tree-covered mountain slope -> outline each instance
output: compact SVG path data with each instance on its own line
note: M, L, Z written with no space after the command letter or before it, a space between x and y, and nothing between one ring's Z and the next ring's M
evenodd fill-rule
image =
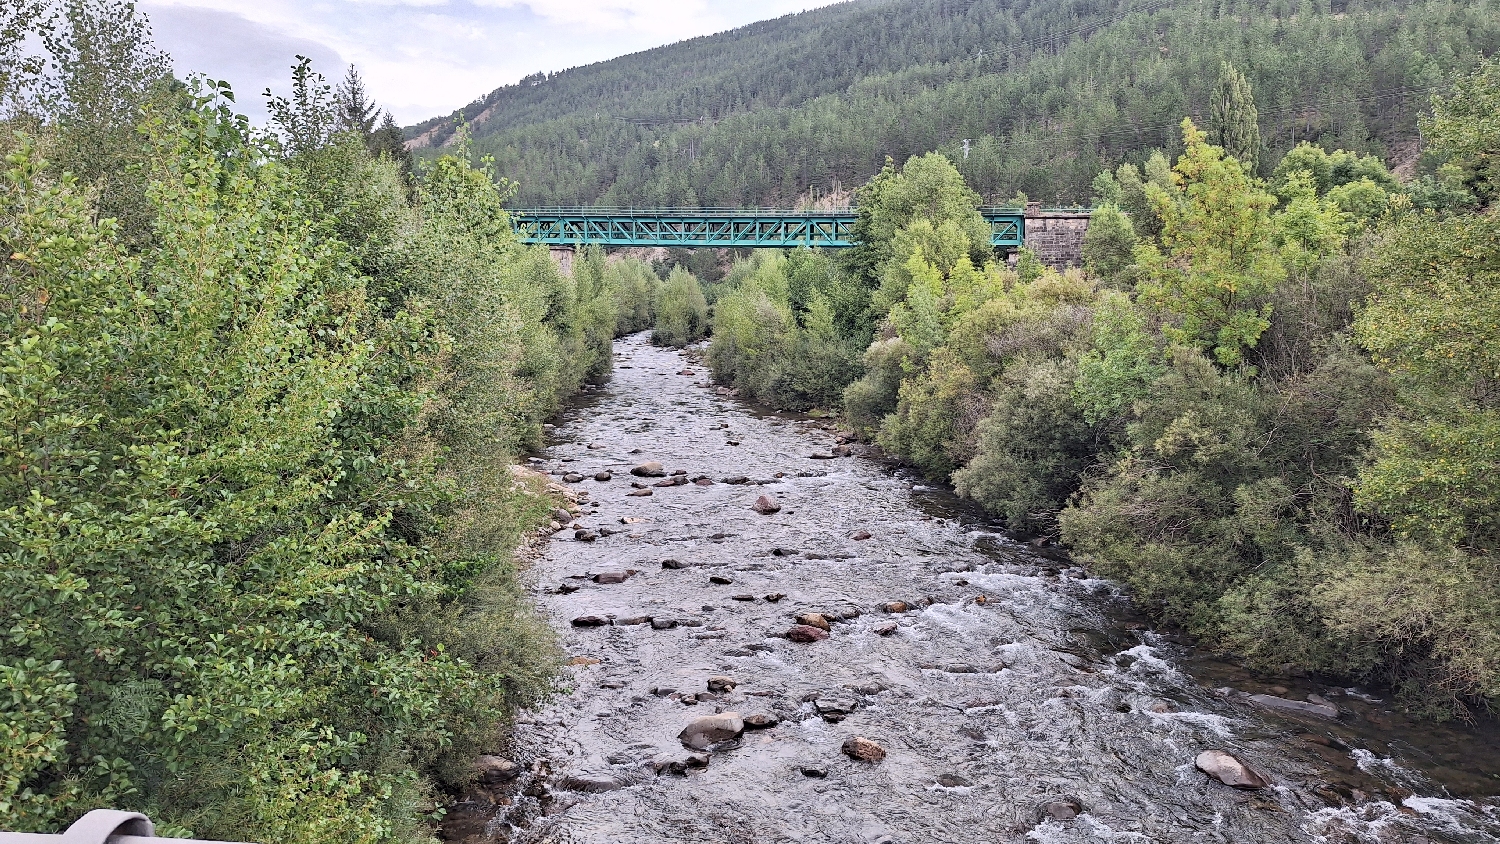
M858 0L524 81L495 91L465 108L478 154L494 155L500 172L520 183L517 205L779 206L860 184L886 160L939 149L957 162L968 181L990 201L1010 200L1017 191L1050 204L1088 201L1094 175L1119 161L1140 161L1154 148L1173 149L1183 115L1209 122L1211 93L1224 60L1242 70L1254 91L1268 163L1302 140L1411 162L1419 149L1416 116L1433 90L1500 46L1500 0ZM444 116L405 130L415 146L441 146L453 137L454 118Z

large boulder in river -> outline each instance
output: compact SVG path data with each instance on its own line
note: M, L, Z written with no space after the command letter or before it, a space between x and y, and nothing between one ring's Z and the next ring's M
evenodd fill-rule
M479 757L474 764L477 779L482 785L491 786L512 781L518 778L522 770L519 764L506 758L494 755L485 755Z
M781 507L774 497L770 495L760 495L752 507L754 511L763 515L770 515L780 511Z
M631 474L638 477L665 477L666 472L662 463L654 461L650 461L639 465L631 469Z
M718 714L696 718L685 727L678 737L684 746L696 750L710 750L713 746L738 738L744 731L745 725L739 713L727 712Z
M1251 790L1265 788L1271 784L1271 779L1229 753L1221 750L1208 750L1199 754L1195 760L1195 766L1210 777L1224 784L1235 788Z

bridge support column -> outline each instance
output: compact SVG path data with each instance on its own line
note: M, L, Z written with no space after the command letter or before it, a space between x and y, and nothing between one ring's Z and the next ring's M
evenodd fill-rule
M1042 211L1039 203L1032 203L1025 208L1025 246L1033 252L1044 265L1060 270L1082 265L1082 248L1090 217L1090 213L1066 211Z
M571 275L575 253L574 248L565 246L550 246L549 249L551 256L564 274Z

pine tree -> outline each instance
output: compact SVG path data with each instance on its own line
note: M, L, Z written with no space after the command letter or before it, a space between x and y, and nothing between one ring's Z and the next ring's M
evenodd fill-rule
M369 98L364 84L354 65L350 63L344 79L340 84L335 94L337 113L337 130L357 133L369 142L374 134L376 124L382 113Z
M1224 148L1229 155L1239 161L1252 173L1258 170L1262 146L1258 123L1258 115L1250 83L1232 64L1223 61L1211 103L1211 143Z
M370 137L368 144L371 153L376 156L387 155L401 167L403 175L409 177L414 167L412 153L406 148L401 129L388 111L383 113L382 122Z

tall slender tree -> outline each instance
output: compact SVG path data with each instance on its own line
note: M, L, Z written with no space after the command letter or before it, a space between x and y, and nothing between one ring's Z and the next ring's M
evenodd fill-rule
M1252 173L1258 170L1262 144L1258 123L1258 113L1249 81L1230 62L1222 62L1220 74L1211 101L1211 143L1224 148L1229 155L1238 160Z
M337 130L355 132L368 141L373 137L382 112L369 97L364 83L355 66L350 64L344 78L335 91Z

